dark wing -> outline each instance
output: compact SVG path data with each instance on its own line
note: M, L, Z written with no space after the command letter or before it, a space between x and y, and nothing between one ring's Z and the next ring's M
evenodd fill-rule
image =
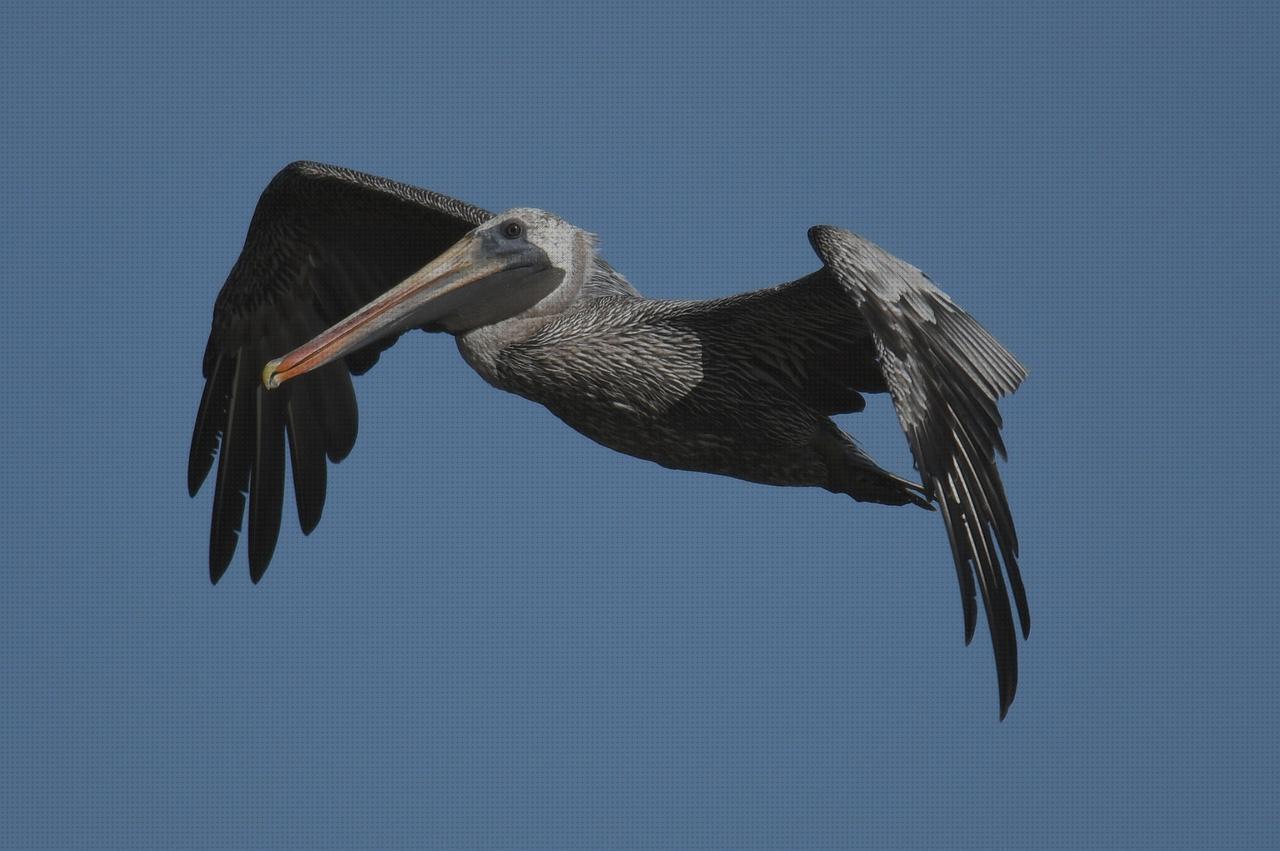
M849 231L819 225L809 231L810 241L832 275L849 293L873 335L879 355L879 363L924 484L938 502L948 534L961 587L967 644L973 638L976 622L975 576L991 631L999 683L1001 719L1007 713L1017 686L1017 641L1004 573L1008 578L1025 638L1029 633L1030 616L1017 562L1018 541L994 454L1007 455L1000 434L1002 422L995 400L1016 390L1027 371L998 341L917 269Z
M702 349L703 365L712 386L735 387L746 396L760 397L763 381L775 387L787 398L792 398L825 415L859 412L866 406L862 393L880 393L888 391L877 363L875 343L861 315L843 288L825 268L793 282L712 300L680 303L680 311L665 310L663 322L683 324L698 335Z
M347 169L299 161L281 169L261 195L241 253L216 300L212 327L202 363L206 381L193 432L188 471L189 491L194 497L218 457L210 541L210 579L218 581L234 555L248 495L250 572L254 583L261 578L275 549L284 497L284 454L287 440L300 525L309 534L319 521L325 499L327 458L337 463L350 452L357 434L357 407L350 376L368 370L393 339L374 344L271 392L259 380L264 363L297 347L409 276L490 216L486 211L446 196Z

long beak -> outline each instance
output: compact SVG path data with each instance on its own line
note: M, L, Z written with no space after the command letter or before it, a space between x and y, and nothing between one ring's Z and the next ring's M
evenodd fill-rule
M269 389L277 388L281 383L312 371L381 337L433 321L457 306L459 299L449 297L468 285L512 267L514 258L493 257L483 250L482 241L473 234L468 235L416 273L348 317L288 354L267 363L262 372L263 383Z

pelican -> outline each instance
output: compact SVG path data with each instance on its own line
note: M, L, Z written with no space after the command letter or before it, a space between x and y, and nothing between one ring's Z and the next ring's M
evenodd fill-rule
M452 334L464 360L492 386L540 403L571 427L606 447L671 468L719 474L771 485L820 487L859 501L937 509L946 530L961 591L966 645L974 638L980 594L993 644L1002 720L1017 691L1017 640L1009 596L1016 605L1023 638L1029 637L1030 613L1018 566L1018 541L994 455L1006 457L996 400L1018 388L1027 370L990 334L917 269L849 231L820 225L807 232L821 268L789 283L710 301L645 299L598 254L595 236L545 211L521 207L496 215L453 198L345 168L299 161L277 173L260 197L243 248L216 300L202 369L206 381L195 422L188 465L188 488L194 497L217 461L209 551L210 577L216 584L233 559L248 502L248 562L252 582L261 580L276 546L282 512L286 444L301 530L307 535L318 525L325 499L327 464L347 457L357 436L357 407L351 377L366 372L401 334L414 328ZM919 484L884 470L829 417L863 410L864 394L889 392L921 480Z

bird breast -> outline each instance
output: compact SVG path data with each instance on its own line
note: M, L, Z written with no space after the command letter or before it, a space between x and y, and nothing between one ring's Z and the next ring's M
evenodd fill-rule
M618 299L616 304L603 304L561 315L521 341L507 346L492 356L495 386L554 408L575 404L595 409L614 409L651 417L663 416L703 384L701 340L691 330L657 320L632 299Z

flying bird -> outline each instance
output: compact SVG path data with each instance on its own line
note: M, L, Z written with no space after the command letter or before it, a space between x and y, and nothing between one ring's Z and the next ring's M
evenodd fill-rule
M990 334L917 269L849 231L820 225L807 232L821 267L790 283L708 301L645 299L598 254L595 236L545 211L519 207L496 216L457 199L345 168L299 161L278 172L260 197L243 248L216 300L203 365L205 384L193 432L187 473L193 497L217 462L209 551L210 577L216 583L231 563L247 508L249 576L261 579L276 547L282 512L287 448L300 527L308 535L320 521L327 485L327 464L347 457L357 437L357 406L351 376L366 372L402 333L414 329L452 334L465 361L491 385L542 404L569 426L606 447L672 468L713 473L772 485L821 487L859 501L937 509L948 537L961 590L966 644L973 639L980 596L993 642L1002 719L1017 691L1017 643L1012 608L1016 606L1023 637L1029 636L1029 611L1018 565L1018 541L994 455L1006 457L996 400L1018 388L1027 370ZM863 410L864 394L889 392L921 480L918 484L883 469L829 417Z

